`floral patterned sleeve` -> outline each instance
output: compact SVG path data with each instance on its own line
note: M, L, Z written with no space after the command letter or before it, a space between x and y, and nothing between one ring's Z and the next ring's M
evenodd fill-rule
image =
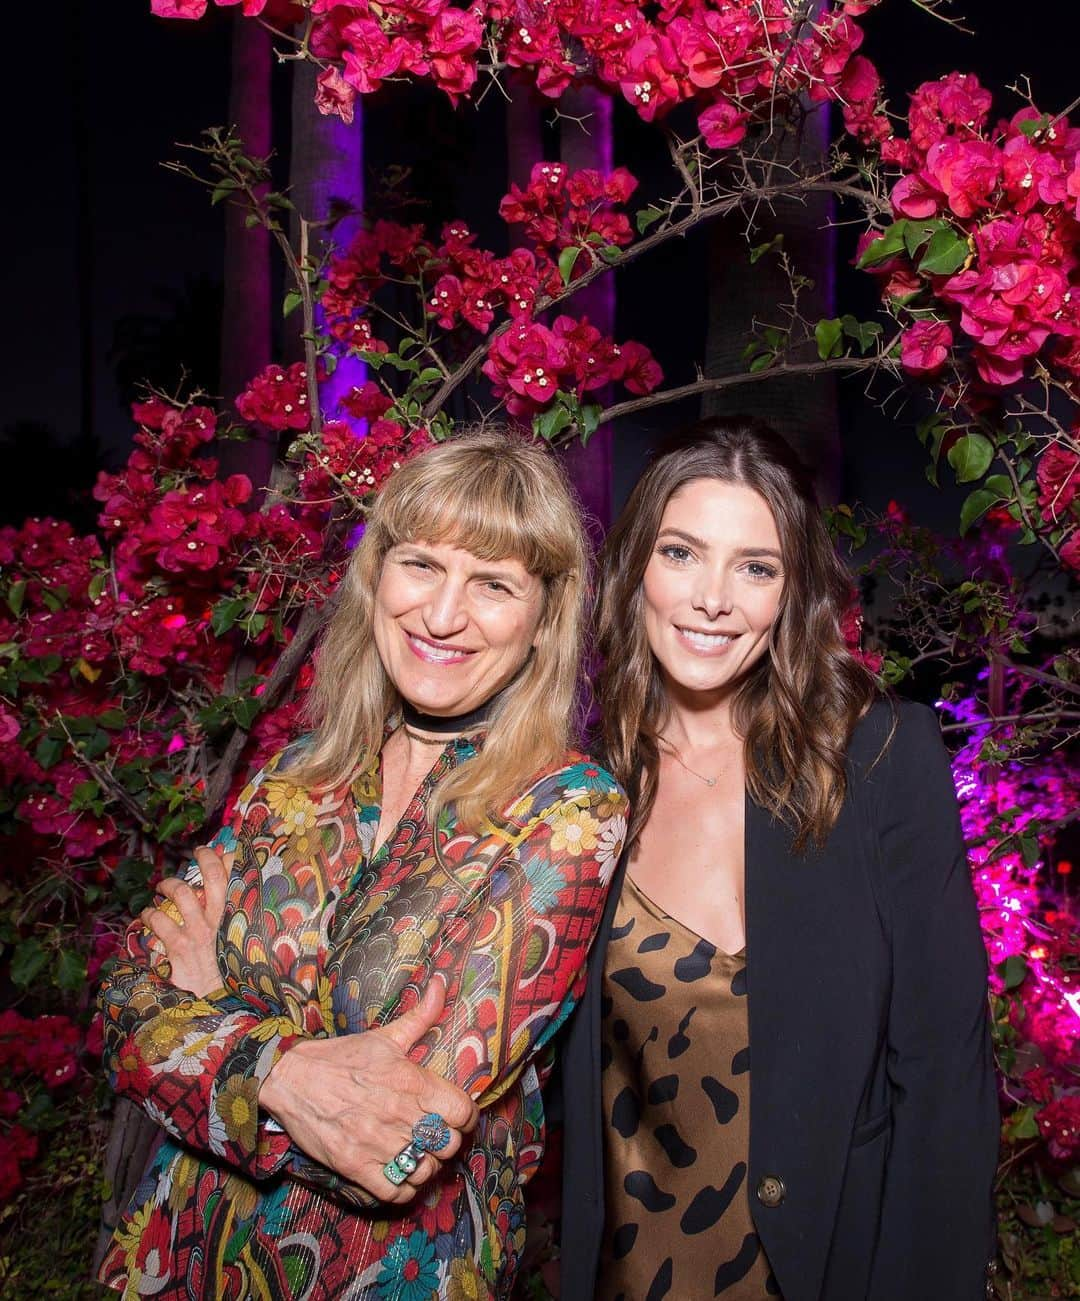
M596 765L584 760L547 775L511 809L512 843L489 876L479 907L454 930L446 931L430 965L449 981L444 1019L413 1049L413 1058L470 1093L483 1109L505 1094L563 1024L583 992L588 952L601 918L606 892L626 834L627 798L612 777Z
M258 1087L280 1056L301 1034L294 1022L269 1005L261 1008L222 989L201 999L172 985L162 944L139 920L129 927L122 949L98 996L104 1023L104 1060L112 1089L140 1105L155 1122L186 1145L212 1154L253 1177L263 1177L283 1167L294 1154L287 1135L256 1108ZM264 777L262 772L246 787L232 819L209 844L224 852L236 849L250 798ZM176 916L173 906L159 897L159 903ZM188 873L198 885L197 867ZM238 880L230 878L230 893Z

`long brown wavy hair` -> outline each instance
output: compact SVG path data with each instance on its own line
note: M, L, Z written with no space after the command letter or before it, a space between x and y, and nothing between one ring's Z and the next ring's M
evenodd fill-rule
M342 580L342 597L322 640L306 711L315 733L288 777L311 787L332 787L352 778L381 749L385 723L401 709L401 697L383 666L372 631L375 597L386 554L402 541L450 542L488 560L514 558L543 582L543 606L534 649L513 681L500 694L481 753L452 770L433 794L429 816L453 800L462 824L475 828L523 790L536 771L562 760L576 725L578 674L589 584L589 552L580 511L561 467L547 448L495 429L461 434L410 459L388 478L368 515L365 530Z
M851 594L851 581L830 540L809 475L788 444L766 424L738 417L702 421L671 436L645 471L608 536L602 555L598 649L604 660L599 689L604 745L609 766L630 793L634 810L628 843L632 844L646 822L656 798L659 764L659 735L667 721L669 705L660 670L647 640L643 604L643 579L669 498L692 481L710 478L750 488L760 494L773 513L781 544L785 582L766 653L737 688L732 704L733 724L744 745L747 788L755 802L791 827L796 849L823 843L837 818L846 792L845 753L854 726L878 694L877 682L848 651L841 633L841 616Z

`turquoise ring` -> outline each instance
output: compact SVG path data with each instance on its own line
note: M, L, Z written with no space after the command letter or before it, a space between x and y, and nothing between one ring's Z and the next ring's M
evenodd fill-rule
M407 1172L400 1169L395 1160L387 1163L382 1167L382 1172L389 1182L394 1185L398 1186L404 1183L407 1177Z
M449 1145L451 1138L450 1129L440 1114L432 1112L421 1117L412 1127L412 1145L422 1152L437 1153Z

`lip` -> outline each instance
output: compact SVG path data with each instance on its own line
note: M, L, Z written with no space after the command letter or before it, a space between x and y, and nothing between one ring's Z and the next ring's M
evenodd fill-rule
M441 644L408 631L404 631L406 644L412 653L424 663L442 666L450 666L462 663L474 654L473 650L462 647Z
M692 654L709 658L721 656L728 652L740 634L727 632L719 630L700 630L676 625L675 630L681 645ZM691 639L695 636L718 637L726 637L730 639L711 646L703 646Z

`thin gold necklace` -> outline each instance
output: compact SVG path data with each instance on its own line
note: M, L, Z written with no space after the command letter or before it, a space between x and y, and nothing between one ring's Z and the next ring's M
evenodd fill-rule
M686 771L711 788L715 787L723 770L715 776L709 777L702 774L686 763L677 750L669 741L659 738L666 749Z

